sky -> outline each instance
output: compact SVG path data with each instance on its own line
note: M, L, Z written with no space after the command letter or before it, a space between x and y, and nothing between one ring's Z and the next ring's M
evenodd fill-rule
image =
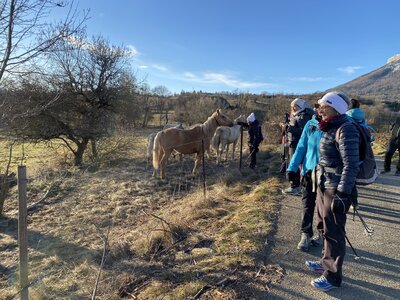
M132 54L131 61L132 67L138 78L145 79L151 88L162 85L174 93L185 91L219 92L224 91L234 92L303 94L323 91L349 81L383 66L388 58L400 52L400 17L400 1L394 0L119 0L74 0L79 9L90 9L87 31L90 36L102 35L113 44L128 47Z

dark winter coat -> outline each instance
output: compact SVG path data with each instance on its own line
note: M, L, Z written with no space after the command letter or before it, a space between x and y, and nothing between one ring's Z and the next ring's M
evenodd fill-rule
M287 128L288 138L289 147L293 148L297 148L296 147L299 141L304 127L306 123L310 120L314 113L315 112L311 109L307 108L302 111L294 115L291 115L289 124Z
M318 174L319 183L323 189L332 189L350 195L355 185L355 181L359 170L359 133L357 129L354 125L350 126L345 126L340 129L338 144L335 139L336 130L344 123L350 120L344 115L340 119L336 120L332 127L322 135L320 146L320 157L318 169Z
M263 140L263 136L261 131L261 127L258 120L253 121L255 122L250 123L248 133L248 144L250 147L254 147L257 148L262 141Z

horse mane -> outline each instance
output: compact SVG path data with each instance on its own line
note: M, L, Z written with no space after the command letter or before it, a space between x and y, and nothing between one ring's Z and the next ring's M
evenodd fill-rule
M214 128L210 128L215 120L216 124L215 128L216 127L218 127L217 122L215 119L216 113L215 111L204 123L200 125L201 130L202 128L203 135L206 137L210 137L210 139L215 132L215 129L214 132L212 132L210 131Z

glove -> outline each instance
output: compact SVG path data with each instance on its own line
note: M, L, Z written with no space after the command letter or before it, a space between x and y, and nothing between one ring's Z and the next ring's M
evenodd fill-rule
M350 196L346 194L338 191L334 197L331 205L331 209L333 213L338 214L346 214L347 211L349 207L349 201L350 203L349 197Z
M286 176L287 180L290 182L292 182L296 180L296 172L291 171L287 171Z

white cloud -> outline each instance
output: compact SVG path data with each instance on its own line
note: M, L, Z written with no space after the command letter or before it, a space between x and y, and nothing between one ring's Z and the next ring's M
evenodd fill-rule
M196 75L190 72L185 72L182 76L182 80L204 84L223 84L230 87L239 88L248 88L267 87L274 86L269 83L259 82L241 81L232 77L231 75L222 73L212 72L206 72L199 75Z
M316 82L323 81L327 80L327 78L319 77L293 77L291 78L288 79L292 81L309 82Z
M163 72L167 72L168 70L169 69L164 66L158 64L154 64L150 66L155 69Z
M357 66L348 66L344 67L339 67L337 70L346 74L350 75L354 73L358 70L362 68L363 67Z
M133 57L138 57L136 56L140 55L139 51L132 45L128 45L127 48L130 56Z
M141 69L146 69L150 67L146 65L145 65L139 65L138 68Z

